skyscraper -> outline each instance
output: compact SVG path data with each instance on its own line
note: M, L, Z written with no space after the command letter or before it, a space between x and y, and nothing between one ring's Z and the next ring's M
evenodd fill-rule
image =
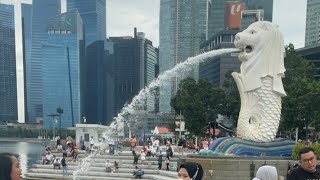
M99 40L103 40L103 42L106 38L106 0L67 0L67 11L69 11L73 9L78 9L84 25L85 27L85 41L86 47L92 43Z
M43 93L42 84L42 44L45 44L47 41L47 33L48 35L47 29L48 19L57 16L60 12L60 0L33 0L32 19L32 34L31 36L32 40L31 57L30 61L26 58L26 68L27 106L28 106L27 111L29 122L35 122L36 118L43 118L42 91Z
M56 113L56 108L61 107L64 109L62 125L63 128L72 127L81 120L80 113L80 63L83 59L81 51L84 51L84 45L83 41L84 37L82 20L77 10L75 9L50 19L47 26L47 33L48 38L47 43L42 46L42 58L41 60L43 69L42 73L43 81L43 109L44 127L51 127L52 123L52 117L47 116L53 113Z
M105 59L107 54L106 47L106 0L67 0L67 11L70 11L74 9L78 10L82 19L84 25L85 39L85 54L86 58L82 69L81 78L82 85L81 86L81 92L84 92L81 96L81 115L86 117L87 123L95 123L104 124L107 122L106 113L106 109L110 109L106 107L108 103L107 98L110 94L107 95L106 86L108 80L112 81L106 73L106 66L109 61Z
M21 5L22 25L22 33L23 53L23 67L24 73L23 71L24 77L24 95L25 101L24 105L25 111L25 122L29 122L29 117L27 111L28 113L27 107L28 109L27 102L27 93L26 72L26 67L27 65L29 70L30 68L30 64L25 63L27 62L31 62L31 48L32 44L31 40L32 34L31 30L32 20L31 22L32 14L32 5L30 4L26 4L22 3Z
M170 0L160 0L160 26L159 64L160 73L173 68L177 63L185 61L187 58L198 54L200 44L205 40L207 12L207 0L178 0L174 1ZM173 81L171 86L160 87L160 103L159 107L161 112L170 112L171 110L169 103L172 96L176 92L177 81ZM196 73L190 75L197 77L198 70L196 66L193 71Z
M306 25L305 40L305 47L310 46L318 44L320 44L320 1L316 0L308 0L307 3Z
M18 121L17 102L17 92L16 69L16 62L15 41L15 37L14 14L14 5L8 5L0 4L0 121Z
M224 30L225 28L225 13L228 1L226 0L210 0L212 1L208 1L208 23L207 38L209 38L213 36L220 31ZM272 22L273 4L273 0L242 0L245 6L245 10L254 10L263 9L264 11L264 20ZM242 29L246 29L246 26L243 26ZM248 23L247 26L249 25Z
M208 32L207 41L201 45L202 52L224 48L230 48L234 47L234 43L235 35L242 29L247 28L252 22L262 20L258 18L264 16L264 20L272 21L273 0L254 0L232 1L229 2L225 0L213 0L209 1L208 8L209 12L208 17ZM237 57L234 53L230 53L219 57L212 58L212 60L205 62L200 65L200 77L207 79L214 84L222 86L225 79L225 75L231 71L239 71L240 67L240 63ZM238 16L242 13L242 20ZM236 26L232 26L231 20ZM245 8L241 7L245 4ZM244 8L244 13L239 11L243 11ZM238 24L241 23L241 26Z
M114 44L114 54L115 58L113 75L115 80L115 111L119 112L126 103L129 104L132 100L133 97L139 93L139 91L149 84L156 76L155 69L157 62L158 53L157 48L153 47L152 42L145 38L145 34L141 32L137 32L136 27L134 33L134 37L110 37L110 41ZM146 100L145 106L141 109L148 111L155 111L155 97L151 94Z

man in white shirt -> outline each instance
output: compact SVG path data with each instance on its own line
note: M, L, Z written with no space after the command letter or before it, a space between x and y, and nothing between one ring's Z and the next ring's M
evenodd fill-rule
M43 164L49 164L51 161L53 156L52 155L49 151L46 155L44 161L43 159Z
M58 166L60 170L61 168L61 163L59 158L55 158L53 162L53 168L55 169L56 166Z

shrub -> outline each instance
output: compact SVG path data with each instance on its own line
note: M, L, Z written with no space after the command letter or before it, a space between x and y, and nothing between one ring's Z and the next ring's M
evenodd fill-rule
M298 143L294 145L292 153L292 159L295 160L299 160L299 151L303 148L305 147L300 143ZM320 154L320 144L309 144L308 147L310 147L314 149L315 153L315 154L318 158Z

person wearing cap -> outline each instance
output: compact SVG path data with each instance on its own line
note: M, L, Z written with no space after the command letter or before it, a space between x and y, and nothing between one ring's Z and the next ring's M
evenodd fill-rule
M178 180L201 180L203 176L203 170L201 165L197 163L190 162L186 162L186 163L180 165L177 177Z

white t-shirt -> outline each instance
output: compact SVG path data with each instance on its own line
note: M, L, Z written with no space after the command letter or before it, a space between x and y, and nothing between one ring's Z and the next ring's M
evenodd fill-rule
M53 163L55 164L59 164L60 162L60 160L56 158Z
M146 158L146 154L143 152L141 152L140 157L141 155L141 160L145 160Z
M95 142L93 138L90 139L90 144L94 144Z

